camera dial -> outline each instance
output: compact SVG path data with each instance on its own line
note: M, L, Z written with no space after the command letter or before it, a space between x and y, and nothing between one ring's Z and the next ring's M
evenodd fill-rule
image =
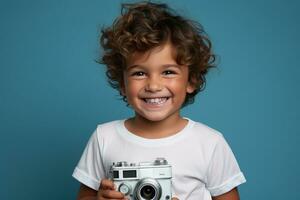
M158 158L154 161L154 165L167 165L168 163L166 159L164 158Z
M121 183L119 186L118 191L119 191L125 195L129 195L131 192L131 186L125 183Z
M124 167L128 166L128 163L125 161L120 161L122 162L117 162L116 166L119 167Z

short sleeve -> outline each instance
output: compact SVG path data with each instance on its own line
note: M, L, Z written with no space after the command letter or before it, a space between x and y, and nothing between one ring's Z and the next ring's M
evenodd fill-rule
M90 138L78 163L72 175L73 177L83 184L95 190L99 189L101 178L105 177L105 173L101 156L101 143L98 138L97 131L96 129L95 131Z
M220 136L213 153L208 167L207 176L207 188L210 192L212 196L217 196L228 192L242 183L247 182L243 174L240 169L233 153L229 146L225 140L222 136Z

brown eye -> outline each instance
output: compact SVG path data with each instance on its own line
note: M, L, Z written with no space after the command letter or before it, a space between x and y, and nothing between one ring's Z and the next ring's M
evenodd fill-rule
M132 76L144 76L145 74L145 73L141 71L137 71L137 72L132 73Z
M167 70L162 73L165 75L171 75L176 74L176 72L171 70Z

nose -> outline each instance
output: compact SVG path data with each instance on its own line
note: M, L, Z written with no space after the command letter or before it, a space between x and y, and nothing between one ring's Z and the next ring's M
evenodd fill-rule
M161 79L160 81L160 77L149 77L148 81L147 82L147 86L146 84L145 90L149 92L154 92L161 91L163 87L162 84Z

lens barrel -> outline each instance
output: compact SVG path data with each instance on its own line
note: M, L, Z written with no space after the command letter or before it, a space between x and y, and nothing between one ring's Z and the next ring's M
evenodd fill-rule
M149 178L145 178L143 179L142 179L137 183L135 188L134 195L138 200L159 200L161 196L162 192L161 186L160 185L155 179Z
M155 187L154 189L152 185L146 185L142 187L140 191L141 198L142 196L145 199L150 200L154 198L156 194Z

